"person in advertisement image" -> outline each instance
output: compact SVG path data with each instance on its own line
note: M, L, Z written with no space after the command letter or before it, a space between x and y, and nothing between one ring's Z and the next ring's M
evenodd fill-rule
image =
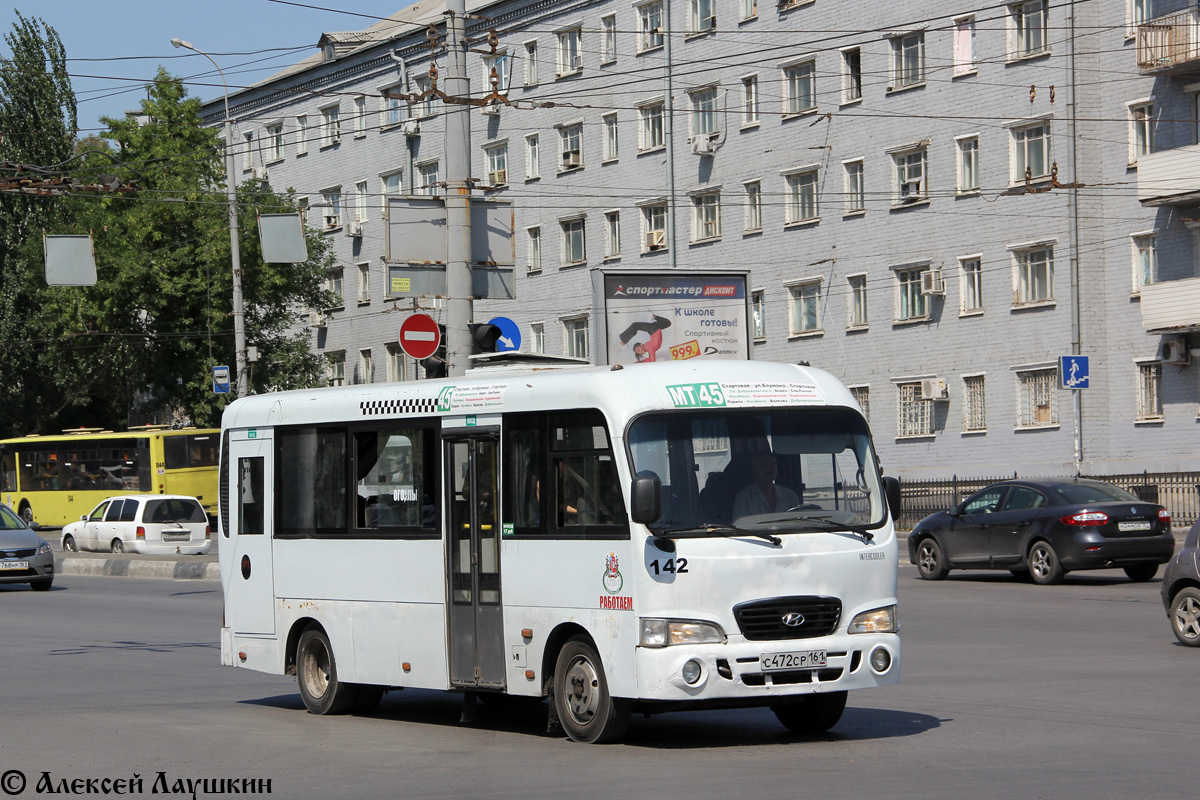
M653 362L657 360L657 354L662 345L663 337L663 331L672 325L670 320L656 314L652 314L652 320L648 322L636 322L627 327L620 335L620 343L624 346L640 334L648 334L648 339L644 341L640 340L633 341L632 350L637 362Z

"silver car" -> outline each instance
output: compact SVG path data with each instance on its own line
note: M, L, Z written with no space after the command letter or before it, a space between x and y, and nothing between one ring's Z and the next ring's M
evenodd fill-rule
M35 591L48 591L53 583L55 571L55 558L50 544L39 536L6 505L0 504L0 584L17 583L28 583Z
M1193 647L1200 646L1200 554L1200 520L1188 532L1183 546L1166 565L1161 587L1161 597L1175 635L1182 644Z

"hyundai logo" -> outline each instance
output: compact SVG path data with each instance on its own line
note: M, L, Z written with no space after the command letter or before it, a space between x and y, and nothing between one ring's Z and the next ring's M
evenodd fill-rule
M1137 512L1136 506L1131 508L1131 513L1136 514Z
M796 612L790 612L782 617L782 621L785 626L792 627L798 627L804 624L805 618L803 614Z

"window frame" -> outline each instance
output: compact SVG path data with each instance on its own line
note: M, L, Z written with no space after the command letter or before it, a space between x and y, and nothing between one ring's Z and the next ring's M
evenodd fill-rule
M979 133L955 136L956 168L956 190L958 195L976 195L980 193L979 168Z
M719 240L722 236L721 215L721 193L719 189L693 193L691 197L692 215L691 243L699 243Z
M892 160L892 209L901 208L928 203L930 198L930 190L928 184L928 174L929 146L928 141L887 151ZM904 187L914 182L911 176L915 165L919 167L918 187L914 193L905 194ZM913 161L915 155L917 160Z
M783 91L782 106L782 116L784 120L817 112L816 61L815 56L807 56L790 62L780 66ZM801 107L801 103L805 99L805 87L807 87L807 98L809 105Z
M582 25L575 25L555 31L556 43L556 79L569 77L581 74L583 69Z
M1132 258L1132 294L1139 295L1142 287L1159 282L1157 259L1157 233L1154 229L1129 234ZM1148 253L1148 259L1143 255Z
M578 171L584 169L583 133L584 123L580 121L575 121L557 125L558 139L559 165L558 174ZM572 153L577 154L579 164L568 166L568 156Z
M341 127L340 102L320 107L318 110L321 116L321 150L340 144L341 138Z
M762 198L761 180L751 180L743 183L744 205L744 233L761 233L763 229Z
M604 133L602 141L602 163L611 163L619 160L619 126L618 113L614 111L603 115L601 119Z
M587 263L586 234L586 214L577 214L559 219L560 233L560 267L572 267ZM576 254L574 244L578 241L578 252ZM568 258L569 255L578 255L578 258Z
M1060 425L1058 410L1058 371L1056 366L1033 365L1014 369L1017 396L1015 422L1015 430L1057 429ZM1040 423L1036 421L1037 409L1042 406L1036 403L1027 409L1028 394L1032 394L1032 398L1035 402L1043 390L1047 392L1048 420ZM1026 389L1032 390L1027 394Z
M526 227L526 246L527 274L533 274L540 273L543 268L541 225Z
M590 325L589 314L577 314L567 315L560 318L563 328L563 353L568 357L590 359ZM579 337L582 343L582 356L577 353L573 337Z
M617 62L617 40L616 17L615 13L600 17L602 32L602 42L600 62L601 66Z
M766 308L765 289L751 289L751 306L750 331L752 340L756 342L765 341L767 337L766 318Z
M1048 34L1049 3L1045 0L1023 0L1019 2L1009 4L1007 19L1008 44L1007 55L1009 61L1016 61L1048 55L1051 51ZM1035 7L1040 17L1037 28L1041 46L1035 49L1028 46L1032 29L1028 20Z
M621 255L620 214L620 209L615 209L604 212L605 228L605 260L619 259Z
M984 307L982 287L982 254L977 253L958 257L959 267L960 309L960 316L973 316L984 313ZM975 301L974 305L967 305L973 297Z
M661 0L655 0L637 6L639 28L638 29L636 53L640 54L658 50L664 46L663 20L663 8Z
M1053 158L1052 149L1052 121L1048 116L1008 126L1010 130L1010 185L1014 186L1023 185L1026 180L1025 173L1027 168L1030 172L1029 181L1036 182L1049 179L1052 171ZM1030 135L1039 128L1044 130L1036 140L1040 143L1043 172L1034 172L1030 160L1030 143L1035 141Z
M809 225L820 222L819 185L820 175L818 166L813 165L789 171L784 174L785 184L785 227Z
M285 149L283 129L283 122L277 122L265 126L265 137L268 142L268 150L270 157L266 164L270 165L285 160Z
M845 204L843 211L843 216L861 215L866 212L865 199L865 159L860 157L843 161L843 185Z
M862 47L848 47L840 50L841 72L842 83L841 102L843 106L861 102L863 98Z
M896 439L921 439L935 436L933 400L920 399L921 381L904 380L896 382L897 396L897 418Z
M1126 103L1129 133L1128 148L1128 166L1136 167L1140 158L1154 153L1155 107L1154 97L1136 100Z
M540 136L538 132L525 135L525 181L531 181L540 179Z
M689 90L688 94L690 106L689 121L690 136L719 136L721 132L721 115L717 106L718 93L716 85L711 85Z
M925 49L925 30L918 30L899 33L889 37L890 55L889 83L887 93L897 93L925 85L927 71ZM910 54L915 58L915 66L909 64Z
M864 330L869 327L868 282L868 277L866 273L859 273L846 276L848 301L847 306L847 330Z
M665 102L661 99L657 99L637 104L639 119L639 135L638 150L639 154L654 152L665 149Z
M977 73L975 14L959 16L953 20L953 64L952 77L957 78ZM964 32L968 37L968 52L963 59L963 40Z
M962 434L982 434L987 432L986 393L986 373L962 374Z
M1160 423L1164 421L1164 411L1162 398L1163 386L1163 363L1155 359L1135 359L1134 363L1137 371L1137 380L1135 414L1135 423Z
M811 276L799 280L789 281L784 284L788 291L788 317L789 339L823 334L822 294L823 277Z
M931 304L926 296L921 293L921 275L932 267L929 262L892 266L892 270L896 281L896 296L894 325L899 325L926 322L931 319Z
M741 77L742 92L741 113L741 129L755 127L761 125L759 105L759 86L757 74L749 75Z
M1055 303L1054 280L1054 243L1046 243L1009 247L1013 259L1014 277L1014 308L1033 307ZM1041 253L1045 254L1044 264L1039 266L1031 257ZM1045 295L1041 296L1035 293L1040 281L1045 286ZM1034 269L1040 271L1044 270L1044 275L1035 275Z

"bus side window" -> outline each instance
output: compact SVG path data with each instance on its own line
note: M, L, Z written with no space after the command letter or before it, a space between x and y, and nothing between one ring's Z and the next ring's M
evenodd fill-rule
M238 529L238 533L244 535L264 534L263 496L263 457L258 457L238 458Z

